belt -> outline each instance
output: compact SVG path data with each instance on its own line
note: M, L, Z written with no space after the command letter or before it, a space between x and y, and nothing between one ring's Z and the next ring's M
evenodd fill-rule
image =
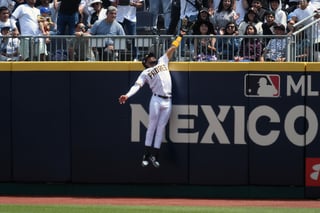
M156 94L152 94L155 96L165 99L170 99L172 97L168 96L164 96Z

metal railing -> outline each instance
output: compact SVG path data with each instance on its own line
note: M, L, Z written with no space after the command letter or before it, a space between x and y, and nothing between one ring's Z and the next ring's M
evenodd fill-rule
M315 19L313 15L319 14L319 12L314 12L314 14L303 19L297 23L293 25L294 31L291 36L290 51L289 50L290 56L290 61L299 61L320 62L320 53L319 55L320 50L319 46L320 42L320 19Z
M206 36L193 36L189 35L184 37L181 44L175 54L173 60L178 61L260 61L258 56L262 54L264 61L268 61L266 57L269 54L277 54L274 49L270 48L268 53L268 44L271 40L275 40L274 45L283 52L281 54L285 61L293 62L300 61L305 61L312 62L319 61L320 23L320 19L316 19L298 29L291 34L280 36L273 35L267 36L258 35L254 36L241 35L235 36L220 35ZM46 61L126 61L141 60L142 57L149 52L153 52L158 56L162 55L171 44L174 37L169 35L153 35L121 36L95 36L79 37L71 36L53 35L49 37L37 36L39 37L29 37L21 36L17 38L21 42L17 48L22 55L21 59L16 58L13 60ZM2 49L1 61L6 61L5 50ZM41 49L41 44L45 44L46 50ZM250 45L244 45L240 43L250 42ZM5 38L13 38L0 36L1 41ZM251 50L246 50L247 46L250 46ZM11 48L9 56L13 54ZM295 26L301 26L301 22ZM259 46L255 46L255 43L259 43ZM271 61L277 61L274 57Z

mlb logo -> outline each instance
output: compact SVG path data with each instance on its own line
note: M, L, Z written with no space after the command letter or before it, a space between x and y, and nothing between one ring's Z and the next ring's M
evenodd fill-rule
M306 158L306 162L305 168L306 166L305 177L305 185L308 186L313 186L320 187L320 158Z
M246 76L245 74L244 85L245 89L244 87L245 96L250 97L279 97L280 95L280 77L279 75L271 74L247 74Z

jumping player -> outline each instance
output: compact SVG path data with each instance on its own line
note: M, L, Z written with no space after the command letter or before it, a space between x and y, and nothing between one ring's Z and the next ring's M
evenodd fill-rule
M148 53L142 61L142 63L145 68L139 76L135 83L126 94L119 97L119 103L123 104L141 88L145 83L149 84L153 94L152 95L149 106L149 123L145 140L145 151L143 156L142 165L143 167L148 166L150 161L157 169L160 165L158 159L158 155L162 140L163 132L170 116L172 105L171 99L172 95L171 90L172 86L170 72L168 66L169 61L172 57L174 52L178 47L185 32L186 31L181 31L179 35L172 43L170 48L166 52L166 53L157 60L153 53ZM154 137L154 143L152 142Z

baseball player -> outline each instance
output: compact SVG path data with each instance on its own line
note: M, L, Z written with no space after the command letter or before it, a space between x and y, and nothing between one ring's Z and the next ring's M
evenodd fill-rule
M171 88L172 86L170 72L168 66L169 61L172 57L174 52L179 46L185 32L183 30L172 43L170 48L166 52L166 53L157 60L153 53L148 53L142 61L142 63L145 68L139 76L135 83L126 94L119 97L119 103L123 104L141 88L145 83L149 84L153 94L152 95L149 106L149 123L145 140L145 151L143 156L142 165L143 167L148 166L150 161L157 169L160 165L158 159L158 155L162 140L163 132L170 116L172 105L171 99L172 97ZM152 142L154 137L154 143Z

